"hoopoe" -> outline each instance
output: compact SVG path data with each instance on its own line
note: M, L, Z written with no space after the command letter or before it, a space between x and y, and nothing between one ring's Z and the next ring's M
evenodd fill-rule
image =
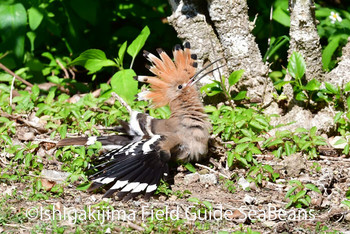
M88 190L91 191L103 186L109 188L103 197L109 197L119 190L117 197L127 200L145 191L145 197L149 198L156 190L162 177L167 175L169 160L197 161L207 154L209 134L211 126L206 115L195 84L200 78L196 72L197 64L194 60L198 57L190 52L190 44L186 41L183 51L178 44L173 50L174 62L162 49L157 49L160 58L144 50L144 55L152 64L148 69L156 76L135 76L136 80L150 84L150 90L139 93L139 99L151 101L154 107L169 105L171 112L170 119L156 119L146 114L130 110L130 123L121 121L120 135L83 138L85 137L62 139L56 146L75 145L92 145L96 140L101 142L103 146L112 146L115 148L98 158L99 164L93 168L99 171L91 176L93 182Z

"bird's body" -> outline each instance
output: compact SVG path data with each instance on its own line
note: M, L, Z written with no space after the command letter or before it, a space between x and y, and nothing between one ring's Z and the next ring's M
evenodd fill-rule
M171 112L170 119L156 119L146 114L130 110L130 123L121 121L120 135L105 137L97 137L64 139L58 143L58 146L77 144L82 145L93 144L96 140L101 142L103 146L111 146L115 148L99 157L99 163L95 168L98 172L92 176L93 180L90 191L105 185L110 189L106 192L105 197L111 196L115 191L119 190L118 197L129 199L145 191L147 196L153 194L162 177L168 173L168 164L169 160L197 161L207 154L209 133L211 126L204 111L203 105L195 86L195 76L196 64L193 60L197 57L190 53L189 43L186 43L184 51L177 45L174 51L174 62L161 50L157 50L161 59L145 51L144 56L153 63L149 70L157 77L145 76L134 77L141 82L150 83L151 90L140 93L139 98L152 101L152 105L156 107L169 105Z

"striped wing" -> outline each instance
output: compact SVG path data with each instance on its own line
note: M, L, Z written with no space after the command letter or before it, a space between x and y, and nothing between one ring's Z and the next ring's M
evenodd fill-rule
M145 192L147 197L151 196L155 191L162 177L168 173L168 162L170 158L170 153L161 150L159 146L161 141L165 140L165 136L155 135L129 144L118 150L112 150L99 158L105 162L95 167L98 171L97 173L91 176L93 179L93 183L89 189L90 191L106 185L109 188L103 197L108 197L112 196L114 192L120 190L117 195L121 199L127 200L134 197L143 192Z

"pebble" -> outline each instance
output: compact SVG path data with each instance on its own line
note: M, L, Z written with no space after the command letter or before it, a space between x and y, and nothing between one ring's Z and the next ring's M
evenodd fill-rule
M210 184L212 185L217 184L217 176L214 174L205 174L203 175L199 175L200 182L204 184Z

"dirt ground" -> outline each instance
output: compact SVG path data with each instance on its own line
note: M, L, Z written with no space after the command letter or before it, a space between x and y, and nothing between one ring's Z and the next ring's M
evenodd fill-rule
M219 231L247 231L248 226L251 230L263 233L318 233L322 230L335 231L346 233L350 228L350 215L349 208L341 204L350 185L349 169L350 159L335 157L321 156L320 160L305 160L301 154L295 154L284 160L259 155L258 161L270 165L280 174L280 178L274 183L263 181L262 185L258 186L253 182L249 183L243 179L246 174L246 169L227 170L215 159L210 160L215 166L207 170L205 164L197 164L198 173L194 174L179 166L174 173L174 179L171 186L172 194L166 195L162 194L152 196L149 201L143 200L141 196L131 201L118 201L114 199L102 199L103 192L89 193L77 190L75 184L67 185L61 195L44 200L31 201L14 197L6 200L6 207L12 207L12 213L21 212L27 217L21 224L15 223L7 223L0 226L0 231L27 233L35 228L35 232L53 232L57 231L52 223L52 219L58 219L57 226L65 226L65 233L76 231L78 227L97 222L104 233L113 233L117 231L130 230L137 232L147 231L166 232L192 231L196 233ZM295 178L303 183L313 183L321 190L322 195L311 191L307 193L311 198L311 204L308 208L300 209L292 208L288 209L284 208L289 201L284 196L291 187L287 182ZM17 187L18 194L25 188L26 184L8 182L0 184L3 197ZM49 162L43 168L59 173L60 164ZM234 179L230 192L225 178L232 175ZM46 175L41 175L46 182L56 180ZM151 225L161 225L157 228L148 229ZM113 223L112 228L104 226ZM165 225L169 229L162 229Z

